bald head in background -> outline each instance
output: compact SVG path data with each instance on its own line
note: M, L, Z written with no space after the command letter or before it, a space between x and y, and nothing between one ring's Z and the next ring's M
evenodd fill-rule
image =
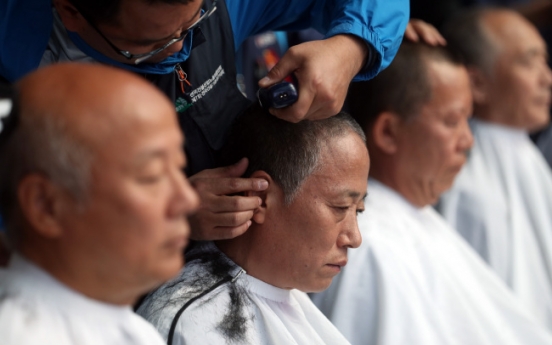
M1 210L6 222L8 240L14 254L6 273L14 277L0 287L9 297L0 306L0 333L19 339L17 323L32 317L39 320L33 324L39 331L52 328L51 336L68 337L83 327L83 338L94 334L96 343L106 343L106 338L118 333L117 343L140 343L152 340L153 330L149 325L142 331L132 330L137 320L109 322L108 311L104 325L97 324L98 328L114 328L113 332L89 332L96 322L86 322L86 307L76 319L70 306L50 302L68 290L89 304L101 303L102 308L121 306L133 316L117 315L122 320L135 317L128 307L141 295L174 276L183 265L183 249L187 243L190 231L186 216L197 208L198 199L182 172L186 162L182 149L183 139L174 109L164 95L143 79L122 71L95 65L62 64L42 69L26 77L17 84L21 107L19 124L0 150L0 174ZM56 293L49 295L47 290L36 290L42 279L48 279ZM139 340L127 338L128 333L152 332ZM33 308L21 308L17 298L24 298ZM41 321L40 314L55 315ZM2 324L2 316L11 318ZM55 317L61 315L65 316L62 321ZM22 293L9 295L18 289Z
M548 56L546 44L535 26L515 11L497 8L478 8L460 15L451 21L444 29L444 34L451 48L457 50L465 59L469 70L474 98L474 116L489 122L530 131L541 129L548 124L551 98L552 74L547 64Z

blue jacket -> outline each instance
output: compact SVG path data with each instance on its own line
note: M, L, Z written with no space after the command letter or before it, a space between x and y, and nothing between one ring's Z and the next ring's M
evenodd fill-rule
M246 37L268 30L296 30L312 27L329 37L339 34L353 34L365 40L372 49L372 59L367 67L356 79L363 80L371 78L389 65L398 50L409 16L409 0L289 0L285 1L261 0L226 0L234 34L235 46L238 47ZM53 20L51 0L0 0L0 75L12 82L38 67L49 40Z

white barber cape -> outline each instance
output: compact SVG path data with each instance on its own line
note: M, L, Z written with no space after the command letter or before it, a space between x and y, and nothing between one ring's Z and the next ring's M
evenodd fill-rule
M158 333L150 324L134 313L129 306L125 307L102 303L88 298L62 284L44 271L15 253L7 269L0 271L0 344L5 345L158 345L165 344Z
M452 189L442 197L439 208L444 217L471 245L480 254L533 313L552 330L552 172L541 154L524 131L485 122L473 120L471 124L475 140L474 146L470 152L468 162L459 175Z
M163 286L148 297L137 311L155 325L166 340L168 340L171 326L173 327L172 345L193 344L212 344L289 345L350 344L314 305L306 294L297 290L284 290L265 283L249 275L218 250L212 242L201 243L186 255L187 261L186 266L179 277Z
M348 264L334 280L329 289L312 297L315 303L353 345L535 345L552 344L552 335L535 320L504 284L452 228L430 207L416 208L397 193L377 181L370 179L365 212L358 217L359 226L363 239L361 247L350 251Z

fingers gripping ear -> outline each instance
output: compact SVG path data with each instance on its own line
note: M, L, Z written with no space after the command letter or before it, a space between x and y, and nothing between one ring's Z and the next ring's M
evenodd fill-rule
M259 207L255 210L252 219L253 222L259 224L263 224L265 220L268 211L273 202L273 196L276 187L273 180L266 172L262 171L256 171L250 176L253 178L260 178L266 180L268 183L268 188L262 191L247 191L245 196L256 196L261 199L261 203Z

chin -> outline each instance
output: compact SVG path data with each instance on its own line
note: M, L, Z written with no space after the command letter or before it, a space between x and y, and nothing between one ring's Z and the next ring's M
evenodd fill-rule
M321 292L327 289L331 284L332 280L328 280L320 281L318 282L309 284L297 289L303 292L308 293L316 293Z
M175 277L181 271L184 266L184 259L182 254L178 255L175 255L174 258L166 259L164 263L158 267L159 268L155 271L154 278L158 281L159 285Z
M546 115L535 120L531 126L527 129L531 132L540 130L548 126L550 122L550 117L547 112L547 114Z

